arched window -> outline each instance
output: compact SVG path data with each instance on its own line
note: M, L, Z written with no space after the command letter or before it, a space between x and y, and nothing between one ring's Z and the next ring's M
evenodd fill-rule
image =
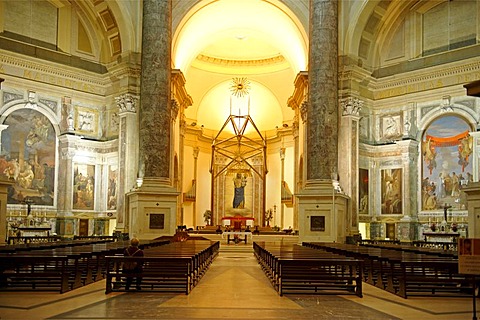
M426 129L423 135L421 148L422 156L422 180L421 184L422 200L421 210L438 210L445 205L452 206L452 210L466 210L466 201L464 193L461 191L462 187L473 180L472 169L472 158L473 138L469 133L472 129L468 122L459 116L449 115L435 119Z

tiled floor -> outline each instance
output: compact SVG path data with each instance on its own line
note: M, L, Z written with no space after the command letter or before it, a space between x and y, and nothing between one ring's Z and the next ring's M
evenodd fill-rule
M280 297L270 284L257 263L250 249L244 248L241 250L222 250L205 275L189 295L140 292L118 292L105 295L105 281L101 281L64 294L33 292L0 292L0 319L170 319L290 319L395 319L448 320L473 319L471 298L451 298L431 297L403 299L369 285L364 285L364 298L351 295L334 296L330 295L291 295Z

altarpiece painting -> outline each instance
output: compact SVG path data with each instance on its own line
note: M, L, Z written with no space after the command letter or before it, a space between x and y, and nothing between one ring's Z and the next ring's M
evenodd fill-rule
M95 166L86 164L74 164L74 174L73 197L73 209L93 210L94 206L95 182Z
M403 205L402 198L403 200L402 175L402 168L393 168L391 169L385 169L381 170L381 190L382 194L381 201L381 214L403 214Z
M421 210L440 210L445 206L450 206L454 210L466 210L466 197L462 189L464 186L473 181L472 166L473 137L468 133L472 130L469 124L462 118L458 116L448 115L436 119L428 126L422 139L422 174L421 191L422 197Z
M20 109L7 116L3 124L7 127L1 131L1 143L2 148L0 158L0 171L6 178L15 180L15 184L9 188L7 202L10 204L18 204L23 203L27 199L37 205L53 205L55 177L55 160L56 140L55 131L49 119L41 113L35 110L29 109Z

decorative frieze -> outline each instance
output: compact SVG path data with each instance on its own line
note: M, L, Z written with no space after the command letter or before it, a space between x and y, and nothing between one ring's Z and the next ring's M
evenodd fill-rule
M432 71L430 67L426 72L412 76L409 72L402 76L397 76L392 80L383 80L376 82L370 82L375 100L382 99L414 93L463 84L480 79L480 60L475 62L446 68L444 66Z

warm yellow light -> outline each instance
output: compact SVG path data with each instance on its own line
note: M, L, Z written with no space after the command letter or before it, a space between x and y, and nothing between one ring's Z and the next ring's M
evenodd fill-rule
M173 46L174 50L174 67L181 70L186 70L191 65L193 60L208 46L228 38L232 39L241 37L243 43L247 44L253 38L257 38L257 42L252 41L252 44L263 42L271 48L276 48L280 54L286 58L295 74L307 69L307 42L302 31L286 13L275 6L265 1L255 0L225 0L221 1L215 1L203 7L191 15L186 17L182 27L176 32ZM250 50L258 52L258 45ZM249 51L248 46L245 51ZM242 53L242 58L246 55Z

